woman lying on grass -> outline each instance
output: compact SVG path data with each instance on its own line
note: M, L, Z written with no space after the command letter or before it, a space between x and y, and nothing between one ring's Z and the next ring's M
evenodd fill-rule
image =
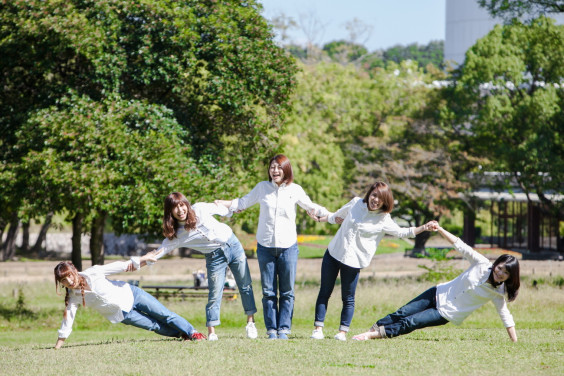
M66 289L65 302L65 309L61 327L58 332L58 339L54 349L59 349L70 334L77 309L80 304L93 308L113 323L121 323L152 331L164 336L195 340L202 340L206 337L195 330L189 322L175 313L170 311L151 295L137 287L121 281L108 280L106 276L126 271L132 265L136 270L145 265L147 260L156 261L152 252L142 257L134 257L129 261L119 261L104 265L95 265L80 273L71 262L61 262L54 269L57 295L61 284Z
M432 287L393 313L377 321L368 332L354 336L353 340L365 340L379 338L390 338L409 333L417 329L433 326L443 325L451 322L458 325L474 311L489 301L493 302L512 342L517 342L514 320L508 309L505 298L506 293L509 302L513 301L517 296L520 285L519 266L518 260L510 255L503 255L496 259L493 264L485 257L471 248L461 240L442 228L435 222L432 229L438 231L446 239L470 262L471 266L454 280Z

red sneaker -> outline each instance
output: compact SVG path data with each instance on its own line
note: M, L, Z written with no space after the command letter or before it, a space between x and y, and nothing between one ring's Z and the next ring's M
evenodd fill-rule
M204 334L197 332L191 333L190 340L194 341L197 341L206 340L206 338Z

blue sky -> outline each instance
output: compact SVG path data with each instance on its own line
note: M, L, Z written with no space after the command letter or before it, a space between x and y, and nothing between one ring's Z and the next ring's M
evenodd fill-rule
M323 32L315 34L315 43L319 45L335 40L348 39L349 34L345 27L346 22L351 21L356 18L366 25L372 26L372 30L367 40L367 33L357 41L364 44L370 51L387 48L397 44L407 45L413 43L425 44L433 40L444 40L445 30L445 0L257 0L263 4L264 10L263 16L269 19L281 13L299 22L300 18L306 22L316 19L322 26ZM291 39L298 44L303 44L306 40L305 34L300 30L293 30L290 35Z

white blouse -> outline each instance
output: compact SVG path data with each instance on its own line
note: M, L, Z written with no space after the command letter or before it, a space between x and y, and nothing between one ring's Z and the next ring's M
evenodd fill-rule
M335 224L335 218L338 217L345 219L328 247L329 254L334 258L344 264L354 268L364 268L369 265L373 257L382 238L387 234L400 238L411 237L415 237L415 227L403 228L396 224L392 219L389 213L385 213L381 211L370 211L367 206L362 200L362 198L356 197L342 207L328 218L328 222Z
M316 216L325 216L331 213L325 208L312 202L301 186L295 183L287 185L284 183L279 186L276 183L268 181L262 181L255 186L246 196L233 200L230 209L232 211L237 211L246 209L257 203L260 203L260 210L258 227L256 237L259 244L265 247L288 248L297 242L296 217L296 205L298 205L307 211L315 210Z
M225 245L233 233L232 229L227 225L217 220L213 215L226 216L230 214L229 210L224 206L213 203L206 203L200 202L191 206L194 211L197 218L196 229L187 232L182 226L177 231L177 236L171 240L167 238L164 240L158 250L163 251L156 256L157 260L177 248L184 247L190 248L205 253L210 253L219 248Z
M457 325L461 324L466 317L489 301L492 301L505 327L511 327L515 326L514 320L507 307L505 299L505 284L494 287L487 281L491 271L492 263L485 257L476 251L459 239L454 244L455 249L462 254L464 258L470 262L471 266L454 280L437 285L437 308L439 312L444 318Z
M124 272L132 261L118 261L103 265L95 265L79 273L79 275L84 276L88 285L90 286L90 291L86 290L84 292L85 305L92 308L97 311L113 323L120 323L124 318L123 312L129 312L132 308L134 300L133 294L130 287L126 282L109 280L105 276ZM59 338L66 338L72 333L72 327L78 306L82 304L82 295L80 289L69 289L69 303L66 309L66 317L64 317L58 333ZM133 264L137 267L139 263L138 257Z

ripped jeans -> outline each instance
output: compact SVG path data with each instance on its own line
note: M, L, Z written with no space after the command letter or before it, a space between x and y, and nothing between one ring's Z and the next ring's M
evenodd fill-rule
M205 254L209 291L208 298L208 302L206 306L206 326L209 327L220 325L220 309L224 287L227 266L229 267L234 277L239 290L243 307L246 315L251 315L257 312L252 286L252 282L246 256L243 248L237 237L233 234L223 248L219 248L210 253Z

